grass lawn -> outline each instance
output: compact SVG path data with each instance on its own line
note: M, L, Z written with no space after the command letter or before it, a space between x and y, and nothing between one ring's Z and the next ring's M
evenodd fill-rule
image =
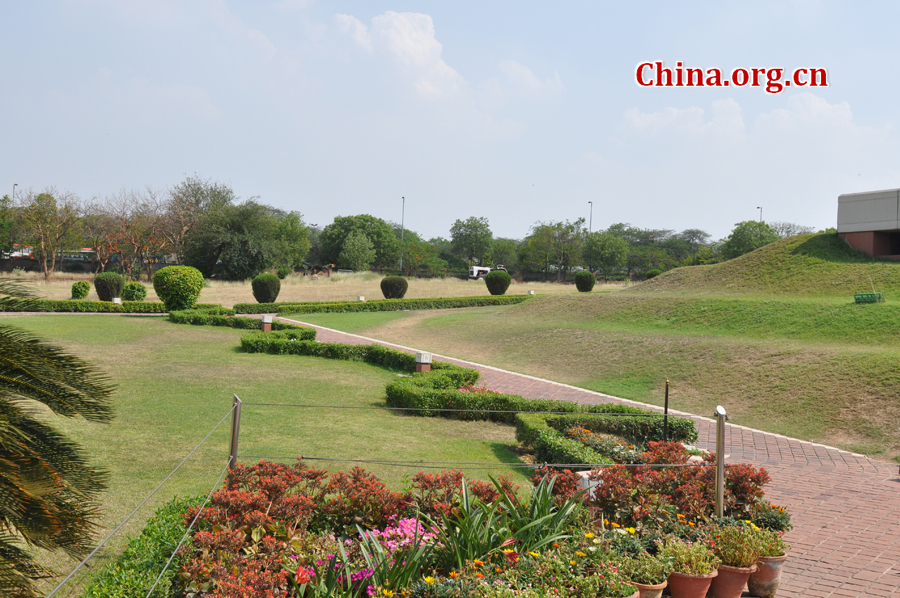
M119 523L212 428L231 408L233 392L245 401L363 406L382 404L385 384L398 373L365 364L305 357L248 354L237 351L240 332L229 329L176 325L162 318L83 315L22 317L4 316L4 321L30 330L100 367L119 385L114 400L116 416L112 424L105 426L53 417L52 424L67 433L89 452L94 462L111 471L110 489L104 497L103 523L109 530ZM498 424L400 416L383 411L276 408L247 405L243 408L240 454L282 457L298 455L374 459L511 462L519 460L508 448L515 443L513 427ZM194 495L208 492L227 461L230 425L228 419L125 531L104 555L118 554L126 535L136 535L156 506L176 495ZM405 475L411 476L419 470L371 466L370 470L396 488L401 486ZM60 571L68 571L74 564L62 558L50 563ZM524 475L504 467L491 472L512 474L520 484L526 482ZM348 463L321 463L317 466L333 470L350 468ZM485 480L489 471L469 469L467 475Z

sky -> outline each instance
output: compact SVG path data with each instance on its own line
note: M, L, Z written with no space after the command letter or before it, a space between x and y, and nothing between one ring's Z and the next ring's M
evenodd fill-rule
M325 226L336 217L363 213L398 222L426 237L448 236L453 221L474 216L487 218L496 237L523 238L535 223L585 218L594 231L622 221L644 229L702 229L719 239L738 222L760 218L820 228L835 227L838 194L900 187L900 84L896 33L900 4L889 2L556 2L456 2L264 0L37 0L0 3L0 194L55 187L88 199L110 196L125 188L166 190L191 175L229 184L238 196L301 212L307 223ZM727 76L738 68L826 69L828 87L785 87L781 93L767 93L763 87L658 87L637 84L637 65L658 60L666 67L718 68Z

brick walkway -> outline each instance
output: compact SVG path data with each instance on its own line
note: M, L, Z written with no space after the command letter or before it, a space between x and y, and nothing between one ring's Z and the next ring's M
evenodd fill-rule
M786 506L792 514L794 530L785 537L793 546L783 574L778 597L879 597L900 596L900 483L895 467L872 461L864 456L817 444L729 424L726 428L726 451L729 462L746 462L765 467L773 478L766 493L772 502ZM492 389L533 398L548 398L587 404L611 402L633 404L649 409L658 408L554 382L434 354L435 358L480 370L486 385ZM414 349L314 326L318 331L318 341L354 344L376 343L407 351ZM715 424L711 419L670 411L694 418L700 434L699 445L704 448L715 448Z

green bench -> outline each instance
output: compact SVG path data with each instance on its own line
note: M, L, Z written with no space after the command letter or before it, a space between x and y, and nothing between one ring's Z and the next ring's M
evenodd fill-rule
M855 293L854 296L855 301L857 304L862 303L871 303L884 302L884 297L882 293L878 292L879 293Z

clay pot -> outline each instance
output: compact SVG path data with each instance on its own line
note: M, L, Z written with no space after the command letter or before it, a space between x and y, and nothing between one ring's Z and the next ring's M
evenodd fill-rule
M741 598L744 587L747 583L748 579L757 569L756 565L746 568L723 565L718 566L718 575L713 579L708 596L711 598Z
M639 598L639 592L635 592L635 593L628 597L629 598Z
M663 589L667 586L667 581L664 581L660 584L653 585L636 583L634 584L638 589L639 598L661 598Z
M750 575L747 584L751 595L763 598L774 598L778 588L781 574L784 563L787 558L787 555L772 557L760 557L757 563L757 571Z
M707 575L693 575L676 572L672 572L668 578L668 585L672 598L705 598L714 577L718 575L717 570Z

